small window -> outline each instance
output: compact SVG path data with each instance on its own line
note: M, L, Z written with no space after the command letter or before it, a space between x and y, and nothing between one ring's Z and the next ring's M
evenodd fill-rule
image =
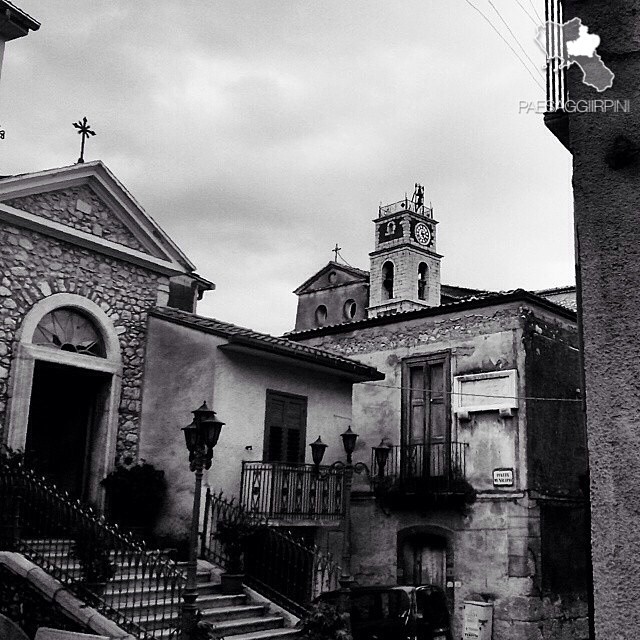
M33 343L37 345L68 352L99 357L106 357L104 344L99 331L92 321L74 309L68 308L58 308L45 315L36 327L33 338Z
M426 263L422 262L418 266L418 271L417 292L419 300L426 300L427 294L428 272L428 267Z
M349 299L345 302L343 312L344 310L344 315L346 319L351 320L355 318L357 311L357 304L353 299Z
M327 320L328 314L327 309L325 305L319 305L316 310L315 314L316 320L317 325L321 326L325 324Z
M394 296L394 264L390 261L386 261L382 267L382 300L391 300Z

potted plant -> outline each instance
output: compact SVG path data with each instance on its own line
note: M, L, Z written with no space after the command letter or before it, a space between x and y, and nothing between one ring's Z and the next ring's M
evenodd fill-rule
M73 548L73 554L78 560L80 567L80 580L89 591L95 595L102 596L107 582L115 575L116 565L111 558L111 550L104 535L97 531L82 531L77 533Z
M110 518L125 528L141 534L146 537L150 536L163 504L166 493L166 481L164 471L157 469L152 465L142 460L138 464L130 466L119 466L100 482L106 488L107 510Z
M230 594L237 594L242 592L242 584L244 576L244 554L248 540L258 531L259 527L245 513L239 513L232 515L228 515L217 523L215 537L223 546L226 556L225 572L221 576L221 585L223 593Z
M321 601L320 603L314 604L311 611L297 624L301 631L299 638L302 640L354 640L349 628L349 614L340 612L336 606Z

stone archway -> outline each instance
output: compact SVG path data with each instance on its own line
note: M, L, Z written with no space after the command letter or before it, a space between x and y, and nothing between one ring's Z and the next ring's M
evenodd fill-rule
M100 506L103 498L99 483L112 467L115 455L122 368L119 340L113 322L95 302L76 294L58 293L41 300L27 313L17 334L11 369L8 414L7 444L14 449L38 448L50 457L47 463L54 473L61 487L80 497ZM63 476L65 459L57 460L55 456L67 452L66 446L73 450L73 458L79 466ZM80 338L67 337L60 317L71 318L79 329ZM73 404L72 393L77 390L77 406ZM63 414L74 409L66 419ZM55 434L55 429L59 429L60 439ZM51 336L50 344L45 336ZM91 346L99 342L99 348Z

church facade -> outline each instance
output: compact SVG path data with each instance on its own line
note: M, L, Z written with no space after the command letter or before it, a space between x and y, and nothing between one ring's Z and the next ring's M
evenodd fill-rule
M361 436L354 458L370 466L370 482L358 477L353 506L352 569L359 583L439 584L445 589L456 623L456 638L469 631L472 602L491 606L494 640L587 638L586 567L588 544L584 489L586 446L580 399L578 344L575 312L540 295L520 290L498 293L441 285L434 214L420 202L405 200L380 208L375 224L375 244L369 273L331 262L298 288L299 304L295 329L288 338L354 359L385 372L385 380L354 386L353 427ZM371 450L382 443L390 448L389 460L382 468ZM551 290L548 295L563 299L570 291Z

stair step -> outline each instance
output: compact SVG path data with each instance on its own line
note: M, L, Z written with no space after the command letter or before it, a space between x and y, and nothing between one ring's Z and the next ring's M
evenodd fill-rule
M236 620L250 618L257 618L265 615L267 609L266 605L259 604L243 605L228 607L207 608L205 603L199 603L198 600L195 604L199 606L201 612L202 620L214 623L221 621Z
M238 614L249 613L251 618L253 614L260 615L265 612L265 605L246 605L246 596L226 596L211 595L197 598L196 605L208 619L228 615L236 618ZM182 599L177 597L170 599L154 599L155 593L145 593L143 598L124 603L121 602L117 604L118 611L129 612L138 616L142 617L157 610L164 610L173 604L178 606L182 603ZM113 599L107 596L109 603L113 604Z
M300 630L293 628L282 628L278 629L274 629L233 635L234 640L278 640L282 638L294 638L300 635Z
M114 585L108 584L105 593L105 597L111 605L117 608L128 608L132 605L149 599L153 600L161 596L163 591L160 587L147 585L144 589L139 585L130 582L127 589L116 589ZM247 596L243 594L237 595L224 595L220 593L220 586L216 583L210 582L197 585L198 596L197 605L206 604L207 608L223 607L246 604Z
M215 631L221 633L226 636L230 635L234 636L240 634L244 634L259 631L282 628L284 624L284 619L280 616L265 616L263 617L242 619L240 620L233 620L228 622L214 623L212 626Z

